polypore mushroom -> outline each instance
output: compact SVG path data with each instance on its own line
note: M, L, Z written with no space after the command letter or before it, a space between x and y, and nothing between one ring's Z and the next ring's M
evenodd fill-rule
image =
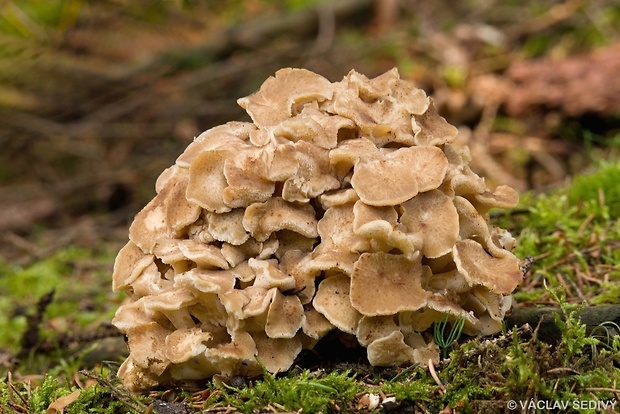
M238 101L254 122L231 122L211 129L198 136L156 182L157 195L136 216L129 230L130 241L119 251L113 270L113 290L128 292L129 300L118 309L112 322L127 335L130 354L117 373L129 389L138 391L169 383L210 378L215 375L250 375L287 370L303 348L311 349L329 332L355 335L372 365L425 364L439 359L439 349L427 331L444 318L465 320L464 332L470 335L496 333L511 303L511 294L521 279L518 259L511 252L516 241L507 231L488 226L489 209L515 207L518 198L514 189L500 185L492 191L468 166L471 158L468 148L455 146L456 129L437 113L430 98L411 83L400 78L396 68L372 79L353 71L336 83L304 69L282 69L262 85L259 91Z

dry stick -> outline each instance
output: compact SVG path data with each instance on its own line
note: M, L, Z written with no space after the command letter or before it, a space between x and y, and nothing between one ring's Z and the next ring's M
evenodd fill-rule
M543 341L552 343L561 340L561 334L560 328L556 323L553 315L556 314L563 318L560 309L553 307L546 307L542 308L517 308L513 310L512 314L506 317L506 325L509 330L514 326L522 326L526 324L533 326L539 326L538 338ZM584 307L578 312L578 316L582 323L586 324L586 332L590 335L597 335L597 338L603 342L610 341L612 336L620 334L617 329L620 325L620 305L616 304L606 305Z
M570 0L554 6L548 9L546 13L538 17L531 19L524 24L524 22L520 22L508 28L506 32L509 38L515 40L529 35L533 33L537 33L572 17L581 8L585 6L587 2L583 0Z
M22 336L20 344L20 350L13 358L10 365L10 371L14 370L19 364L21 360L31 353L39 345L40 339L40 329L43 319L45 311L54 298L55 290L54 288L38 300L34 314L28 315L26 328Z
M39 351L44 352L50 351L56 349L67 349L74 344L80 344L92 342L103 339L117 337L122 337L124 334L115 327L109 323L102 323L94 331L81 331L59 334L54 341L47 341L41 344L38 348Z
M27 315L27 326L22 337L20 351L11 359L9 371L15 370L21 361L27 356L33 352L45 353L57 349L68 349L70 345L91 342L102 339L123 336L122 332L112 325L108 323L102 323L95 331L81 332L61 333L53 340L48 340L44 342L40 342L40 331L46 309L52 303L56 289L52 290L40 298L37 304L36 311L31 315Z

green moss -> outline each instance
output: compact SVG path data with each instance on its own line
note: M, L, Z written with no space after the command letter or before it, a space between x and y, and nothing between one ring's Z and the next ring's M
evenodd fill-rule
M0 278L3 282L0 286L0 347L15 351L18 347L21 334L26 326L26 315L34 315L37 302L41 297L53 290L55 291L55 298L47 308L45 314L46 320L56 320L55 329L42 330L43 337L53 337L60 331L70 331L76 328L82 328L94 323L106 321L112 317L115 310L114 304L122 300L121 295L111 295L109 291L111 266L109 264L112 260L108 252L95 252L87 249L69 248L56 252L52 255L25 267L10 264L0 259Z
M620 282L611 282L603 283L600 288L600 293L593 297L590 302L594 305L613 304L620 304Z
M81 391L79 397L68 408L69 414L94 413L110 414L123 413L137 413L138 411L132 409L122 402L115 399L108 389L97 384L96 384Z
M356 379L348 372L334 372L324 375L311 374L308 370L298 372L294 371L283 377L277 377L265 371L263 380L254 382L253 386L240 389L232 389L228 387L224 396L225 403L238 409L242 412L252 412L273 404L281 410L300 410L311 413L332 411L336 405L346 406L362 388Z
M568 192L568 200L570 204L575 206L579 209L581 214L587 216L591 214L607 220L614 220L620 217L620 163L602 163L600 167L594 172L590 174L576 176Z
M31 392L29 392L27 396L29 404L30 413L45 413L50 404L57 399L69 394L74 390L70 388L61 386L58 380L50 375L46 375L44 381L40 386L33 388ZM24 390L25 393L28 390Z
M620 282L620 248L620 185L620 163L605 162L599 164L598 168L590 174L576 177L569 186L542 195L524 194L517 210L520 214L497 215L494 224L509 229L519 242L514 252L518 257L533 256L536 260L529 277L527 290L520 288L513 294L518 303L546 300L547 293L541 283L544 279L551 288L564 287L572 300L586 298L594 303L613 303L619 300L614 286Z

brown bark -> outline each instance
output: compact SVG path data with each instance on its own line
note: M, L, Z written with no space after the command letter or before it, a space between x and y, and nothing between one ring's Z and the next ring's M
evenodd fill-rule
M559 308L547 307L542 308L517 308L505 319L507 329L512 329L512 327L518 327L528 324L534 329L538 330L537 337L543 341L553 343L561 340L561 333L560 328L556 322L554 315L555 313L564 319ZM620 304L612 304L608 305L592 306L585 307L578 312L579 319L586 325L586 331L588 335L595 336L601 340L606 341L613 336L620 334L618 330L620 325Z

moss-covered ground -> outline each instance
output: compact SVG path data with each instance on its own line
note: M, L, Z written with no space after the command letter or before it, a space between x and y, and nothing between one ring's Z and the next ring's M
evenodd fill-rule
M96 412L249 412L450 412L504 412L514 402L516 412L535 412L552 408L554 412L597 412L620 399L620 328L611 322L602 324L595 334L590 334L576 316L582 306L620 303L620 192L618 186L620 163L603 163L590 173L577 176L570 185L543 195L525 195L521 204L512 211L493 216L494 223L509 228L519 240L518 256L533 256L536 260L515 294L516 306L556 306L563 317L556 317L561 333L561 341L551 341L534 326L507 329L499 335L485 338L460 337L446 348L445 358L431 370L415 366L396 369L373 369L363 364L340 363L310 368L297 367L282 375L206 382L202 387L166 389L139 396L126 392L114 374L125 353L122 340L113 338L106 325L122 297L109 293L111 250L65 249L25 267L1 263L0 344L5 370L0 386L0 412L44 413L55 407L69 413Z

